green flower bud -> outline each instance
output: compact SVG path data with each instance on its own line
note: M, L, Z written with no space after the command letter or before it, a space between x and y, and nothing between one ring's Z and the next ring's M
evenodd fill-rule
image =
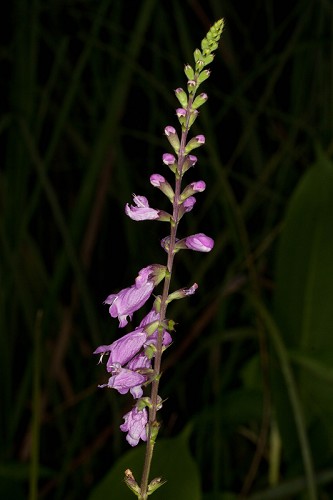
M187 88L190 95L191 94L195 92L197 88L197 83L193 80L188 80L187 84Z
M204 57L205 66L206 66L211 63L214 59L215 55L213 54L209 54Z
M194 80L195 74L193 68L188 64L186 64L184 70L185 74L189 80Z
M208 79L211 73L210 70L206 69L207 70L203 70L198 76L198 84L200 84L206 80L207 79Z
M196 97L192 105L192 108L195 109L199 108L201 106L207 101L208 97L208 96L206 93L202 93Z
M202 59L202 54L200 50L199 49L195 49L194 54L194 59L196 63L199 59Z
M201 59L197 61L196 64L196 69L199 73L202 70L205 65L205 63L203 59Z
M176 153L178 153L180 144L179 138L175 129L171 126L167 126L164 130L166 136L169 142L173 148Z
M190 128L194 122L197 117L199 113L196 109L191 109L190 112L188 128Z

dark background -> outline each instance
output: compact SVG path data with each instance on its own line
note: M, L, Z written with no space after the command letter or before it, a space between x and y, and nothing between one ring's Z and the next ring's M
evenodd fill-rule
M163 134L165 125L177 126L175 88L187 84L182 65L193 62L192 54L214 21L224 16L226 24L209 79L201 87L210 96L192 130L206 135L206 145L198 150L198 165L187 174L189 182L202 179L208 184L191 213L181 222L180 237L201 231L215 238L215 249L209 254L179 253L172 289L199 283L196 295L169 308L178 325L173 344L166 354L160 395L167 399L160 416L163 422L161 435L172 438L193 421L190 450L199 467L204 498L225 498L222 493L250 495L298 477L304 484L295 494L288 490L273 498L295 498L311 484L311 471L304 464L307 447L298 440L299 422L295 424L295 406L279 396L288 394L282 366L285 361L294 376L314 471L331 474L318 489L318 498L328 499L332 478L332 428L326 402L313 420L304 389L303 371L285 353L278 355L262 310L277 324L281 342L288 347L289 331L282 312L291 305L286 295L277 294L276 262L287 206L296 187L319 157L328 162L333 153L332 130L333 95L332 4L328 1L297 0L288 5L277 1L132 1L112 0L42 1L14 0L2 18L1 74L0 259L0 344L1 396L0 419L0 489L7 499L27 498L30 477L30 498L83 499L128 446L118 427L132 399L97 387L107 376L91 354L98 345L110 343L121 334L103 302L107 295L132 284L139 269L151 263L165 263L159 240L166 235L167 225L154 222L135 223L124 216L124 207L134 193L147 196L152 207L168 208L163 195L149 185L149 175L158 172L173 180L160 157L171 150ZM320 385L333 389L332 360L313 357ZM300 246L294 262L304 262L303 278L311 263L301 252L313 241L309 228L309 243ZM317 304L328 303L332 296L318 284ZM277 477L271 480L272 454L278 449ZM303 303L299 307L300 315L311 313L315 322L316 310ZM39 475L38 494L32 492L35 474ZM281 436L281 449L272 444L271 437ZM332 338L332 329L324 326L322 337ZM30 467L32 458L39 463L38 473ZM298 228L309 222L300 214ZM293 446L284 427L292 429ZM303 339L301 328L295 339Z

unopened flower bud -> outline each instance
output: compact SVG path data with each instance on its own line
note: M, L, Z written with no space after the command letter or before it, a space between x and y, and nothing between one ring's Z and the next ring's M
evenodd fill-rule
M197 157L194 155L188 155L188 157L187 155L183 164L182 171L183 175L187 170L195 165L197 161Z
M202 54L200 50L199 49L195 49L194 54L193 52L195 62L196 62L201 59L202 59Z
M186 200L187 198L196 193L205 191L206 185L204 181L196 181L198 182L193 182L187 186L181 194L180 199L182 201Z
M197 109L191 109L190 112L190 116L188 125L189 129L193 124L199 113Z
M203 135L198 135L194 137L187 143L187 144L185 148L185 153L187 154L194 149L198 147L199 147L205 143L205 136Z
M186 115L187 113L185 109L183 108L177 108L176 110L176 114L178 118L179 122L182 127L182 131L183 130L185 129L186 121Z
M174 196L174 192L171 186L162 175L158 174L152 174L150 178L150 181L153 186L158 188L168 197L171 202L173 202Z
M169 142L173 148L176 153L178 153L180 144L179 138L174 127L170 126L166 126L164 130L165 134L166 135Z
M175 90L175 94L180 103L182 107L186 108L188 102L188 98L186 93L182 88L178 88Z
M193 80L195 75L193 68L188 64L186 66L185 64L184 70L185 74L189 80Z
M176 109L176 113L178 117L178 118L183 117L185 118L186 116L186 110L183 108L178 108Z
M201 71L198 77L198 80L197 80L199 84L203 83L204 81L208 79L211 73L209 69L207 69L202 71ZM205 59L205 65L207 65L206 59L210 60L209 56L208 55ZM215 56L211 55L211 59L215 58L213 57Z
M205 65L207 65L211 63L214 59L215 55L213 54L209 54L204 57Z
M195 67L197 72L201 72L201 71L205 65L205 62L203 58L201 59L196 62L196 66Z
M195 109L199 108L202 105L207 101L208 97L209 96L205 93L200 93L195 99L192 105L192 108Z
M192 93L194 93L197 87L197 85L196 81L192 80L188 80L187 85L188 92L191 94Z
M208 252L211 251L214 246L214 240L211 238L202 233L198 233L193 235L186 238L185 239L185 244L186 248L196 251L204 252Z
M183 203L182 206L184 210L184 212L188 212L192 210L193 207L196 202L196 200L193 196L189 196Z
M182 249L188 249L201 252L207 252L211 251L214 246L214 240L202 233L198 233L177 241L175 244L175 251L178 251Z

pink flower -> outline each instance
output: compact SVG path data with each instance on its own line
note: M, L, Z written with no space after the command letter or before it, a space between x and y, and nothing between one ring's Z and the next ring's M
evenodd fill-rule
M133 195L133 200L136 206L126 204L125 208L125 212L131 219L136 221L147 220L155 220L159 218L159 211L149 207L149 204L147 198L143 196L139 196Z
M122 367L131 360L141 349L147 339L147 335L143 329L139 329L125 335L111 344L109 345L103 345L97 348L94 352L94 354L100 354L102 359L104 354L110 353L109 358L107 362L107 371L111 372L111 368L114 363L119 363Z
M134 398L140 398L143 392L141 385L147 380L147 376L145 376L139 373L126 368L122 368L119 363L115 363L111 368L113 375L109 379L108 383L99 386L100 388L107 387L116 389L120 394L126 394L130 389L130 391Z
M184 239L186 247L187 248L196 251L204 252L208 252L211 251L214 246L214 240L211 238L202 233L198 233L188 237Z
M146 427L148 420L148 414L146 408L139 410L135 406L131 411L124 415L123 417L125 421L120 427L121 430L127 433L126 439L131 446L136 446L140 439L147 442L147 434Z
M119 321L119 326L122 327L126 326L128 322L127 317L131 320L134 312L142 307L150 297L154 288L154 284L150 281L148 281L139 288L134 285L128 288L123 289L117 294L110 294L103 303L110 305L109 310L110 315L115 318L118 317Z
M135 284L122 290L117 294L110 294L103 303L110 305L109 310L110 315L115 318L118 317L120 327L126 326L128 322L126 317L129 317L131 321L133 313L142 307L150 297L155 286L165 277L166 267L158 264L153 264L141 269L135 280Z

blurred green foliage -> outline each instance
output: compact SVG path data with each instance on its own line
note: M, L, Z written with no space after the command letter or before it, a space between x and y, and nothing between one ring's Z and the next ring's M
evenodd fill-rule
M215 0L162 1L82 0L58 1L14 0L2 20L0 141L2 156L0 176L0 497L70 500L87 497L129 447L118 427L132 400L95 387L106 378L92 354L97 345L110 343L120 334L102 302L108 294L131 284L140 267L163 260L159 242L167 225L127 220L122 209L133 191L148 197L152 206L163 208L165 201L149 184L149 176L156 171L168 175L160 157L169 149L163 134L164 125L176 125L174 89L185 84L183 68L215 19L225 17L226 26L210 79L202 86L209 96L194 127L194 133L205 133L206 145L198 151L199 162L187 179L207 181L207 190L181 225L182 236L201 231L214 237L217 245L210 255L178 254L174 288L199 282L198 293L185 303L181 300L169 312L178 323L172 347L166 352L161 390L165 403L161 413L163 442L168 443L190 423L192 431L187 447L199 471L203 499L228 499L240 496L263 500L271 498L329 499L333 480L333 402L332 218L333 90L332 3L324 0L297 0L288 6L274 1L238 2ZM169 447L167 453L171 464L175 460Z

